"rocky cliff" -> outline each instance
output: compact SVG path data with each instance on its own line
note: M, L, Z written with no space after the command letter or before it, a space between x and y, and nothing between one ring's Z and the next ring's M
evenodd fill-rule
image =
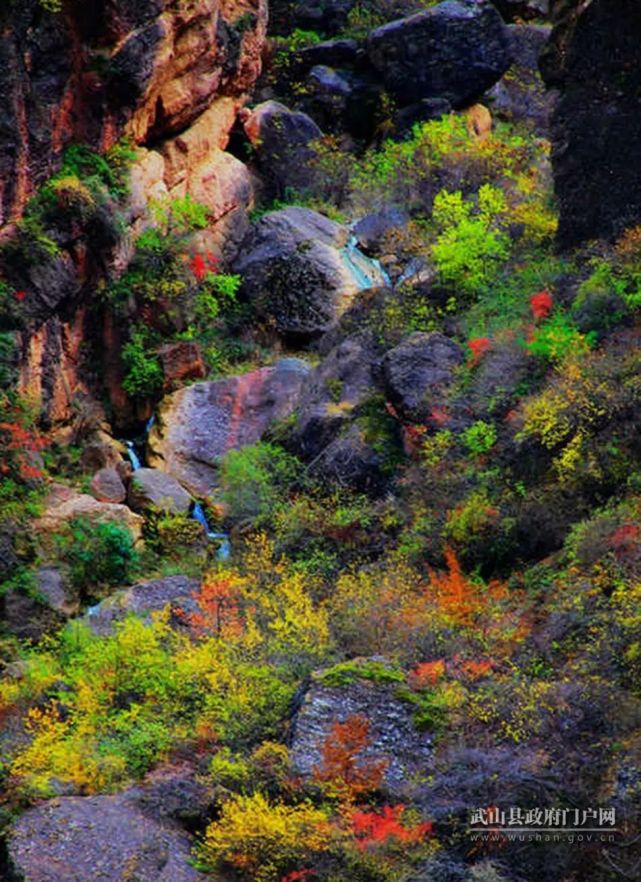
M560 95L552 121L553 161L560 214L558 240L563 247L573 246L591 238L612 237L641 219L641 182L639 178L637 157L641 148L641 118L638 111L641 82L638 60L638 49L641 32L641 6L634 0L558 0L553 6L556 25L542 59L542 71L549 86L560 90Z
M6 98L0 141L0 237L6 242L16 240L15 221L19 220L31 195L60 168L65 148L78 143L103 153L124 138L139 148L131 170L125 206L108 200L90 221L56 222L47 229L52 251L34 260L33 238L26 236L31 260L11 260L12 248L2 250L2 273L21 298L19 321L6 316L3 325L20 329L17 344L21 388L39 403L46 422L53 424L68 420L76 403L92 389L93 378L83 364L88 342L105 353L103 369L116 413L127 412L127 401L120 388L119 357L122 336L112 322L99 329L86 308L107 273L121 271L132 255L128 232L145 214L150 200L189 195L205 205L218 224L208 245L215 248L244 234L246 210L252 201L252 185L244 165L224 151L238 110L259 73L267 19L266 0L196 0L157 0L78 3L66 1L59 12L46 11L38 0L2 9L3 29L0 39L0 90ZM75 197L68 193L63 198L68 207Z
M38 0L27 0L18 4L3 4L0 43L0 91L4 98L3 125L0 137L0 225L18 216L29 193L56 170L64 147L71 142L86 143L104 151L125 133L138 144L153 142L185 130L213 103L226 97L240 99L258 75L267 17L266 0L140 0L87 1L65 0L60 12L47 12Z

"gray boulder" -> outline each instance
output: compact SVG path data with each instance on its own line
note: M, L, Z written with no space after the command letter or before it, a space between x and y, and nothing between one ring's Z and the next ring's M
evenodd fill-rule
M258 441L271 424L290 415L296 405L302 384L309 371L307 364L299 359L283 359L273 367L267 367L242 375L214 381L194 384L168 396L161 402L155 423L148 438L148 463L172 476L198 496L207 496L217 484L217 465L220 458L227 450L240 448Z
M413 104L427 98L446 98L456 109L471 103L497 82L509 66L512 59L508 32L496 8L485 0L447 0L433 8L404 19L393 21L371 32L367 42L368 58L381 76L385 85L401 105Z
M384 473L385 465L383 455L367 442L360 427L353 423L337 437L326 446L310 466L310 473L322 480L338 486L346 487L373 495L381 492L386 487Z
M95 606L87 610L83 620L96 635L103 636L113 633L115 623L121 621L128 615L133 614L148 620L152 613L161 611L168 606L172 609L192 610L196 609L193 595L200 588L199 581L183 575L177 575L136 584L130 588L116 593Z
M271 196L283 197L288 189L303 191L309 188L313 181L315 174L313 163L316 155L311 143L322 137L322 131L314 121L305 113L290 110L279 102L271 100L259 104L244 121L244 129L253 147L258 167Z
M358 291L381 286L386 283L386 277L377 263L365 257L354 245L346 228L309 209L292 207L267 214L254 225L243 245L240 256L234 264L234 271L242 275L244 292L254 305L259 316L282 336L300 341L316 338L332 327L351 302Z
M140 468L133 473L129 487L128 496L128 503L133 510L141 512L153 508L163 510L171 514L188 514L193 501L190 495L175 478L157 469L149 468Z
M369 214L359 220L353 229L360 249L367 255L378 256L385 251L384 245L387 238L396 231L401 231L406 227L409 221L409 217L405 211L396 207L389 207L378 212Z
M427 419L432 409L442 404L449 385L453 382L455 369L463 360L462 350L455 342L439 333L415 332L387 353L383 361L383 366L386 384L390 400L403 418L419 422Z
M137 790L114 795L85 797L62 797L29 809L14 823L9 833L7 850L10 878L20 882L96 882L104 880L150 882L205 882L206 877L190 865L192 842L187 833L170 820L160 821L145 813L136 800Z
M398 683L377 682L356 676L344 685L329 685L324 680L324 673L320 672L314 676L293 721L290 748L290 758L295 772L306 777L313 775L315 768L321 766L323 746L335 723L342 723L354 716L363 717L369 722L368 743L362 752L363 761L385 761L384 786L389 794L399 798L410 797L420 776L428 774L432 764L432 740L428 732L420 731L413 722L413 705L397 697Z

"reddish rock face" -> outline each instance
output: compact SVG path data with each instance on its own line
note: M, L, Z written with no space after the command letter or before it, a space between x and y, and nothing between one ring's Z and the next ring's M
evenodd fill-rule
M197 343L184 341L163 346L160 351L160 357L164 374L165 389L170 390L190 379L201 379L205 377L206 372L200 348Z
M3 97L4 124L0 136L0 226L17 217L31 191L55 171L64 146L75 141L105 150L124 134L130 134L138 144L160 139L185 129L217 99L242 97L258 75L266 25L266 0L197 0L188 4L162 0L69 0L63 13L46 13L38 0L23 0L0 9L0 93Z
M217 478L217 461L228 450L255 443L273 422L288 416L296 405L302 383L309 370L305 363L297 359L284 359L275 366L264 368L242 375L205 383L198 383L180 390L167 398L161 403L154 426L149 436L147 456L149 464L170 474L196 495L207 496L215 486Z

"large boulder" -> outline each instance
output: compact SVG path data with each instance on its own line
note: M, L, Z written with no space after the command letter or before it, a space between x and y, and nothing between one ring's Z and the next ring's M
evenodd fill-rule
M135 790L114 795L85 797L64 797L41 804L28 810L15 821L9 833L7 851L10 878L22 882L97 882L100 880L154 882L205 882L206 877L190 865L192 843L188 834L169 818L161 819L145 812L140 802L140 791Z
M265 323L283 337L304 342L317 337L333 326L358 291L383 286L387 280L379 265L362 254L353 244L346 228L309 209L292 207L267 214L255 224L244 243L233 269L243 276L243 290Z
M133 510L141 512L151 509L157 509L165 511L171 514L188 514L193 501L190 495L175 478L165 472L152 468L140 468L133 473L128 492L128 503Z
M62 571L53 566L43 566L34 572L34 591L26 592L18 588L13 588L3 593L0 599L0 618L4 627L12 634L22 639L35 641L40 639L43 635L60 627L68 618L77 613L80 606L78 592L69 589L65 582Z
M91 481L90 488L91 495L100 502L112 503L119 504L125 501L127 493L120 474L116 468L112 467L106 467L98 470L94 475Z
M242 375L193 385L182 389L164 399L159 408L156 420L148 439L148 464L170 474L196 495L207 496L217 484L217 462L226 451L257 442L272 423L290 415L296 406L302 384L310 369L300 359L283 359L274 366L264 368Z
M562 0L555 4L556 16L552 37L541 59L542 72L548 85L561 90L552 117L552 157L559 208L558 241L562 247L571 247L595 238L615 238L624 228L641 222L641 177L638 173L638 157L641 151L641 116L637 111L641 82L641 68L639 64L639 38L641 34L641 5L630 0L594 0L590 3Z
M132 587L114 594L87 610L83 620L95 634L103 636L113 633L115 624L133 613L148 621L152 613L164 610L167 606L174 611L179 609L188 611L196 609L193 596L199 589L200 585L198 581L183 575L176 575L136 584Z
M428 420L435 410L440 407L453 380L455 368L463 362L463 354L460 347L452 340L439 333L415 332L386 354L383 364L386 384L390 400L404 419L419 422Z
M315 673L292 723L290 755L294 771L305 777L313 775L316 768L322 767L322 755L323 747L334 725L356 717L365 718L369 725L367 743L360 757L365 763L383 762L385 766L383 780L385 789L396 798L411 797L418 776L428 774L432 761L432 740L429 733L419 730L413 722L413 705L397 697L398 683L378 681L357 675L333 678L331 671ZM385 667L384 661L376 660L379 669ZM363 660L363 669L367 670L367 662Z
M511 63L510 42L506 28L496 8L485 0L447 0L435 7L406 18L391 22L371 32L367 42L367 53L372 64L381 76L386 87L401 105L413 104L427 98L446 98L456 109L471 103L499 80Z
M316 174L314 167L316 153L312 145L323 133L315 122L305 113L293 111L276 101L270 100L260 104L244 117L244 129L253 147L255 159L270 195L283 198L287 190L304 191L310 187Z

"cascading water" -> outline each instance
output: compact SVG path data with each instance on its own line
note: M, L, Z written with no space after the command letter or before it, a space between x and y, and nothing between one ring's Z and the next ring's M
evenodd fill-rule
M231 543L228 534L212 531L202 506L199 502L195 501L192 507L190 516L204 527L208 539L219 542L219 548L216 556L219 561L227 561L231 556ZM155 418L153 414L146 424L143 434L134 439L125 440L124 443L127 449L127 454L134 472L146 466L144 453L148 435L155 422Z
M224 533L220 533L212 531L200 502L196 501L192 507L191 517L199 523L205 528L208 539L220 541L219 549L216 556L219 561L228 561L231 555L231 543L228 535Z
M134 472L143 467L145 463L145 449L148 435L155 421L155 415L152 414L146 424L142 433L134 438L123 440L127 450L127 454Z
M142 468L142 463L140 459L136 450L136 446L134 441L130 440L125 440L125 445L127 449L127 455L131 464L133 471L137 471L138 469Z
M340 251L343 261L356 281L361 290L382 286L391 287L392 283L388 274L379 261L368 257L358 248L358 241L356 236L352 234L345 247Z

